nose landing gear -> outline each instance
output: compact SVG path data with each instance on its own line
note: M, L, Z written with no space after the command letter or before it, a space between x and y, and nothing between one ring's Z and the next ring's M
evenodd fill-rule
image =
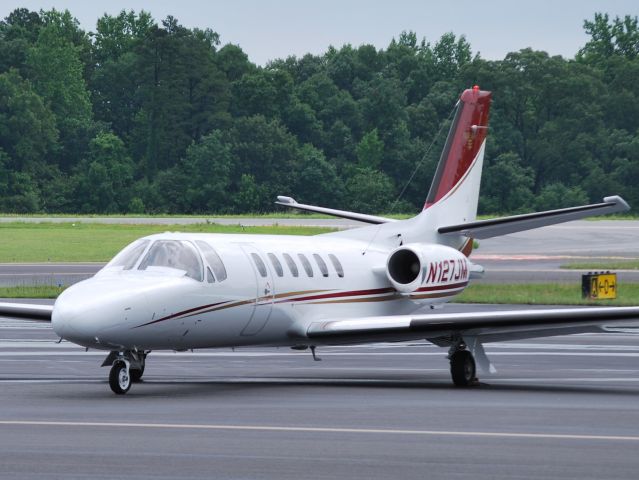
M118 360L113 365L110 371L109 378L109 384L113 392L121 395L127 393L130 388L132 380L129 367L125 361Z
M109 384L111 389L115 394L122 395L128 392L133 382L140 382L142 378L145 368L145 361L146 357L149 352L144 352L126 351L122 352L112 351L103 362L102 366L111 366L109 377Z

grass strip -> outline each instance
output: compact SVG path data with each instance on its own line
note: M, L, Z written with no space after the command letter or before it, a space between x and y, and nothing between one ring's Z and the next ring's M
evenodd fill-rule
M164 225L68 223L33 223L17 222L13 223L0 224L0 263L55 262L105 262L109 260L126 245L136 239L147 235L171 231L209 233L242 233L288 235L312 235L334 231L329 228L277 226L243 227L239 225L222 225L210 223L187 225Z
M14 299L27 298L34 299L38 298L47 299L55 299L67 287L60 287L49 285L21 285L23 286L4 287L0 287L0 298Z
M632 283L618 284L618 298L614 300L589 300L581 298L581 285L576 283L510 284L495 284L475 283L468 287L455 301L459 303L513 304L544 305L574 305L607 306L634 306L639 305L639 283Z
M613 270L639 270L639 259L635 259L633 260L616 260L604 262L569 263L561 265L560 268L564 269L579 270L604 271Z

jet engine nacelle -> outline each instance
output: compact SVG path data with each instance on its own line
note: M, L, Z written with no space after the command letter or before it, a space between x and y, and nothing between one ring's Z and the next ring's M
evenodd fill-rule
M429 286L437 289L450 285L451 288L464 288L468 282L470 262L461 252L450 247L440 245L408 244L398 248L389 255L386 267L386 274L393 287L400 293L411 293L420 290L427 290Z

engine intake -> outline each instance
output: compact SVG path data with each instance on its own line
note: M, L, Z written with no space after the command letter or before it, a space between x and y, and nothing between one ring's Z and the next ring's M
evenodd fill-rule
M405 293L412 292L418 288L421 283L420 273L422 272L422 259L418 252L410 248L401 248L394 251L389 257L387 261L387 275L393 286L397 291Z

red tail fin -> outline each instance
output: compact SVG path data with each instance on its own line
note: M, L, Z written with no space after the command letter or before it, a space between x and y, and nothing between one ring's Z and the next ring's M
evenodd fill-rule
M436 203L452 191L462 182L477 156L487 134L488 120L491 98L491 91L481 91L477 86L464 91L460 98L459 104L429 191L424 208L425 209Z

